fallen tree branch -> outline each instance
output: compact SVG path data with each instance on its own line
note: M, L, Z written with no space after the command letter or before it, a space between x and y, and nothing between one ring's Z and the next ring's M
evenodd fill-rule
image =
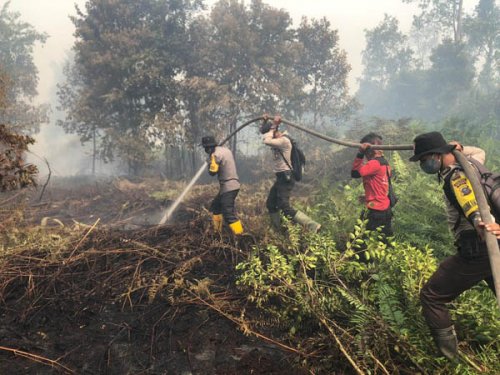
M67 374L75 374L75 371L72 370L56 361L49 359L45 357L34 354L17 349L10 348L8 347L0 346L0 350L10 352L17 356L23 357L31 360L35 362L43 364L60 370Z
M41 202L42 199L46 188L49 182L51 177L52 171L50 167L50 165L47 159L45 158L43 158L48 168L49 173L48 174L47 179L44 185L43 186L41 193L39 197L38 202Z

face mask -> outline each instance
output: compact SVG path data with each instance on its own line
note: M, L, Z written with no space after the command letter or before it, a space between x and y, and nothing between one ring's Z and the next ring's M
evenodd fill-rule
M215 148L213 147L205 147L204 149L206 153L210 155L211 154L214 152Z
M438 173L441 167L441 159L430 158L420 162L420 166L423 171L428 174L434 174Z

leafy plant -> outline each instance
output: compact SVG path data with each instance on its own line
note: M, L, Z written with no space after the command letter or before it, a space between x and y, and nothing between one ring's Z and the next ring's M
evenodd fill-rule
M317 199L319 203L310 209L314 217L320 217L325 230L320 234L303 234L297 226L289 224L287 242L280 238L254 249L248 260L237 265L239 273L238 285L246 290L250 302L275 317L279 326L286 329L288 339L300 347L309 345L312 350L322 350L322 360L306 359L307 365L321 373L340 371L337 364L342 363L345 371L369 372L376 367L385 373L475 373L479 367L493 373L500 370L497 358L499 347L498 309L490 293L484 285L477 286L455 301L454 318L460 331L462 359L455 364L436 357L436 351L428 328L422 316L419 295L421 288L436 269L439 259L453 251L453 243L447 227L442 196L439 185L403 161L398 153L393 153L391 163L397 172L394 181L400 201L395 211L395 226L397 235L387 243L382 240L380 231L366 231L365 224L352 209L362 191L361 185L329 186L325 183ZM363 250L368 261L362 262L357 254ZM347 223L351 223L352 233L344 233Z

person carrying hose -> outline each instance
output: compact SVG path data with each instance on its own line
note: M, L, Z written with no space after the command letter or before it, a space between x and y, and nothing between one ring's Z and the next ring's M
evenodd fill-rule
M485 158L485 154L483 150L473 147L463 147L457 142L447 143L439 132L431 132L418 135L414 140L414 155L409 160L414 162L419 161L421 169L427 174L438 174L444 182L443 188L445 195L448 223L454 235L457 254L449 257L442 261L436 271L422 288L420 295L424 316L433 336L435 343L442 354L449 359L454 359L457 355L457 337L446 304L454 300L461 294L484 279L494 292L494 285L486 243L483 238L485 229L498 236L499 228L498 224L485 224L481 222L478 205L470 182L459 165L452 151L456 149L469 158L473 158L483 165Z
M292 144L286 133L278 131L281 120L281 116L275 116L272 122L268 121L268 116L264 114L264 120L260 128L260 132L264 135L263 140L264 144L271 147L273 169L276 176L276 180L271 189L267 198L266 205L270 216L271 224L276 230L281 230L281 213L289 219L303 226L313 233L317 233L322 226L313 220L301 211L294 209L290 203L290 197L295 184L295 180L290 167L292 164L291 158Z
M235 200L239 192L240 184L235 162L232 152L227 147L219 146L212 135L203 136L201 144L208 155L208 173L212 176L217 175L220 186L219 192L213 200L210 207L210 211L212 212L213 228L216 233L221 233L222 230L223 220L228 224L231 230L234 235L241 235L243 232L241 221L237 218L235 210Z
M393 236L392 223L393 214L389 197L389 180L392 174L391 169L381 150L373 150L370 145L382 145L382 137L375 133L369 133L360 140L361 145L353 162L351 173L351 178L362 178L364 190L364 203L366 208L363 212L362 219L368 219L366 229L373 231L382 226L382 233L387 237ZM364 162L365 157L367 161Z

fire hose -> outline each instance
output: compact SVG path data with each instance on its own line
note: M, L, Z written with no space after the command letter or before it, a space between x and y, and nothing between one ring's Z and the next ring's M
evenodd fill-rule
M466 176L470 181L476 197L482 220L486 225L495 222L490 213L490 207L483 188L473 168L461 152L454 150L453 153L459 163L462 167ZM498 305L500 309L500 252L496 236L485 230L485 237L495 288ZM359 148L361 144L355 142L333 138L294 123L284 119L280 119L282 123L329 142L348 147ZM201 175L206 166L206 162L192 180L188 186L181 195L172 206L163 217L159 224L164 224L168 219L179 203L183 198L185 194ZM218 144L223 146L227 141L244 128L255 122L267 119L261 116L250 120L244 123L237 128ZM401 145L372 145L370 148L380 150L413 150L413 145L409 144L403 144Z

